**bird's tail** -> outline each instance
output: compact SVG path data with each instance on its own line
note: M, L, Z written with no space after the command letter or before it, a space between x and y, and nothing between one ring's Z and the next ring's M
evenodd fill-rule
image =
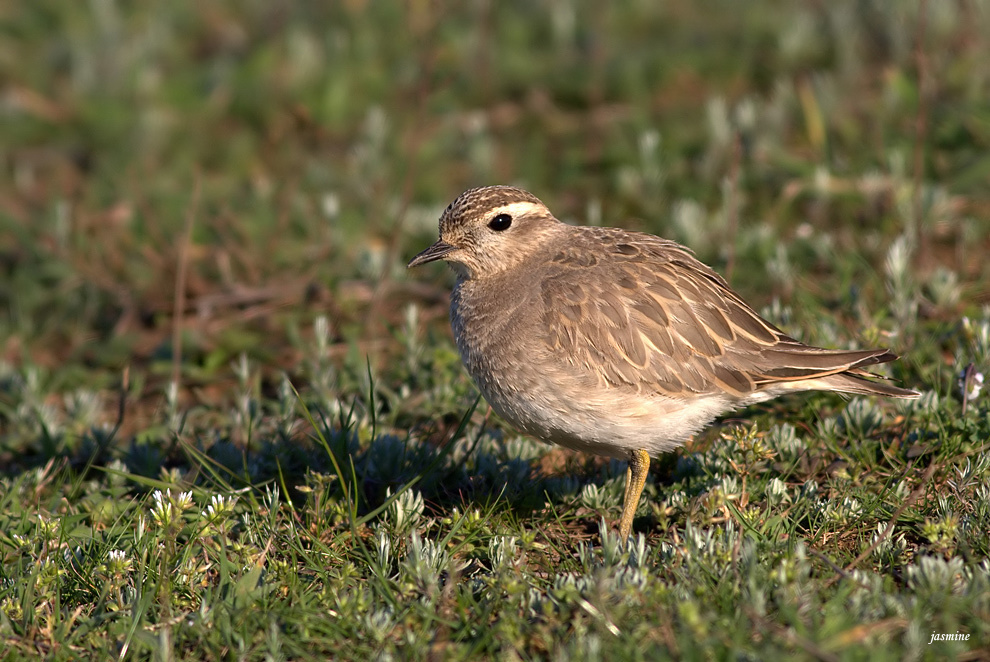
M766 371L764 376L775 388L783 390L822 390L864 395L877 395L913 399L922 395L917 391L893 386L883 382L883 377L869 372L863 367L897 360L897 355L885 349L861 350L827 350L799 345L778 351L784 358L777 367Z

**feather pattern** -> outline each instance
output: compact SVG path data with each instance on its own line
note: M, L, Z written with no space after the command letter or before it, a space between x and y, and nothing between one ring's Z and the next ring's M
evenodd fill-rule
M762 318L733 292L721 277L677 243L650 235L605 228L569 228L572 240L557 248L539 274L544 340L552 352L572 357L575 363L599 371L608 387L675 397L724 392L740 399L782 385L792 391L802 380L814 380L849 371L843 378L828 382L835 390L912 397L914 392L870 381L860 367L896 359L888 350L827 350L802 344ZM606 257L591 265L580 259L591 246Z

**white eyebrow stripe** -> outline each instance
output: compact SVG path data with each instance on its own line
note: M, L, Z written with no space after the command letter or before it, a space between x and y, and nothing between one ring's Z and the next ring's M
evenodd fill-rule
M535 203L526 201L520 201L496 207L493 211L492 218L496 215L504 213L514 217L530 214L536 212L544 213L544 207Z

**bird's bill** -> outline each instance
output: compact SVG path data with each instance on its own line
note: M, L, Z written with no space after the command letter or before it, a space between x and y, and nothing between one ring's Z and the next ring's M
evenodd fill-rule
M445 258L450 253L455 250L456 247L441 240L438 240L428 248L417 255L408 263L407 268L410 268Z

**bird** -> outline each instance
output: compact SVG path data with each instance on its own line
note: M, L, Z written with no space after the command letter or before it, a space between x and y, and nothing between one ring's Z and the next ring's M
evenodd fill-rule
M566 448L628 461L619 533L623 541L629 537L652 458L673 451L724 413L796 391L833 391L846 394L915 398L921 393L879 381L864 368L899 358L887 349L837 350L810 346L792 338L754 311L717 272L697 259L689 248L659 236L616 228L573 226L559 221L539 198L522 188L500 185L468 189L448 205L439 218L439 239L408 262L410 268L442 259L457 274L450 301L451 326L461 360L492 409L520 432Z

